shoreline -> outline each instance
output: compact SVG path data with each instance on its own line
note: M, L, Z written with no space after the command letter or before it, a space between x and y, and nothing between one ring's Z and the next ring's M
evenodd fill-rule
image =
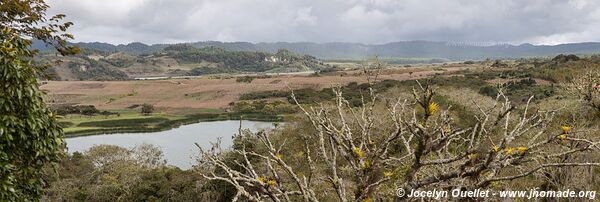
M166 131L186 125L204 122L224 121L233 120L259 121L264 122L284 122L286 116L282 115L251 114L225 113L221 114L203 114L193 115L182 119L170 120L152 127L125 127L111 128L89 129L64 133L64 138L70 138L87 136L122 133L146 133Z

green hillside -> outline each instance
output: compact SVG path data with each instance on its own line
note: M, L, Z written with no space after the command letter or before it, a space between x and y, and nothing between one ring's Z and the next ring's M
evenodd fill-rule
M123 80L144 77L200 76L210 74L233 73L278 73L312 71L317 71L332 68L313 56L297 54L287 50L281 49L275 53L244 51L230 51L217 47L196 48L188 45L172 45L157 53L136 55L125 52L110 52L94 49L84 49L79 55L71 56L61 56L48 52L36 58L36 62L47 63L50 67L46 73L51 80Z

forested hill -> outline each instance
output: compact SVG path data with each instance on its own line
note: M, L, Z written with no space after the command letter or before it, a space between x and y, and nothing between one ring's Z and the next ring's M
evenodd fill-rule
M51 68L47 72L53 80L122 80L143 77L201 76L199 75L230 73L236 74L243 73L277 73L319 71L333 68L312 56L299 54L283 49L279 50L275 53L244 51L228 51L222 48L213 46L198 48L189 45L181 44L168 46L153 54L132 54L127 51L110 52L96 49L83 48L80 54L72 56L60 56L56 53L48 52L36 57L36 61L43 63L50 64Z
M217 73L259 72L286 72L309 71L326 69L329 67L314 57L309 55L300 55L289 51L285 49L280 49L275 53L244 51L228 51L220 47L208 46L209 47L197 48L183 44L169 46L163 49L162 54L174 59L181 64L212 64L210 65L199 65L186 74L191 75L197 75Z
M280 49L286 49L298 53L311 55L321 59L362 59L376 56L398 58L441 58L453 60L467 60L493 58L515 58L552 56L560 54L593 54L600 53L600 43L596 42L562 44L560 45L540 45L524 44L515 46L506 44L502 45L484 46L476 44L472 44L424 41L414 41L398 42L375 45L369 45L354 43L322 43L324 44L302 42L292 43L283 42L273 43L224 42L209 41L203 42L188 43L194 47L199 48L212 46L221 48L228 51L246 51L275 53ZM109 52L125 52L131 54L147 54L161 51L171 45L165 44L148 45L141 43L132 43L125 45L116 45L95 42L93 43L75 43L83 48L94 49ZM46 49L45 47L37 46L37 48Z

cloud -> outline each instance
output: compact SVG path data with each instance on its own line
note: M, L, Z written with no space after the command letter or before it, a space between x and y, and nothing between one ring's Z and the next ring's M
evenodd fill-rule
M497 42L550 44L589 41L600 41L600 2L591 0L532 0L528 1L514 0L433 0L427 1L415 0L216 0L54 0L48 2L51 6L51 13L63 13L75 24L71 30L76 37L76 41L97 41L115 43L127 43L136 41L148 43L166 43L214 40L225 41L274 42L283 41L382 43L397 41L420 40L484 42Z

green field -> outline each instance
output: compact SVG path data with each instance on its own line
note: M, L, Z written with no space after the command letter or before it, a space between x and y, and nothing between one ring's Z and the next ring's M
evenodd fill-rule
M143 115L137 110L114 110L121 115L112 115L108 116L98 115L91 116L79 115L67 115L59 121L63 126L63 130L67 137L102 134L117 133L150 132L162 131L178 127L182 125L206 121L238 120L240 119L256 121L265 121L274 122L283 121L283 116L255 113L244 113L226 112L216 109L202 109L199 113L183 115L177 114L163 113L159 112L148 115Z

